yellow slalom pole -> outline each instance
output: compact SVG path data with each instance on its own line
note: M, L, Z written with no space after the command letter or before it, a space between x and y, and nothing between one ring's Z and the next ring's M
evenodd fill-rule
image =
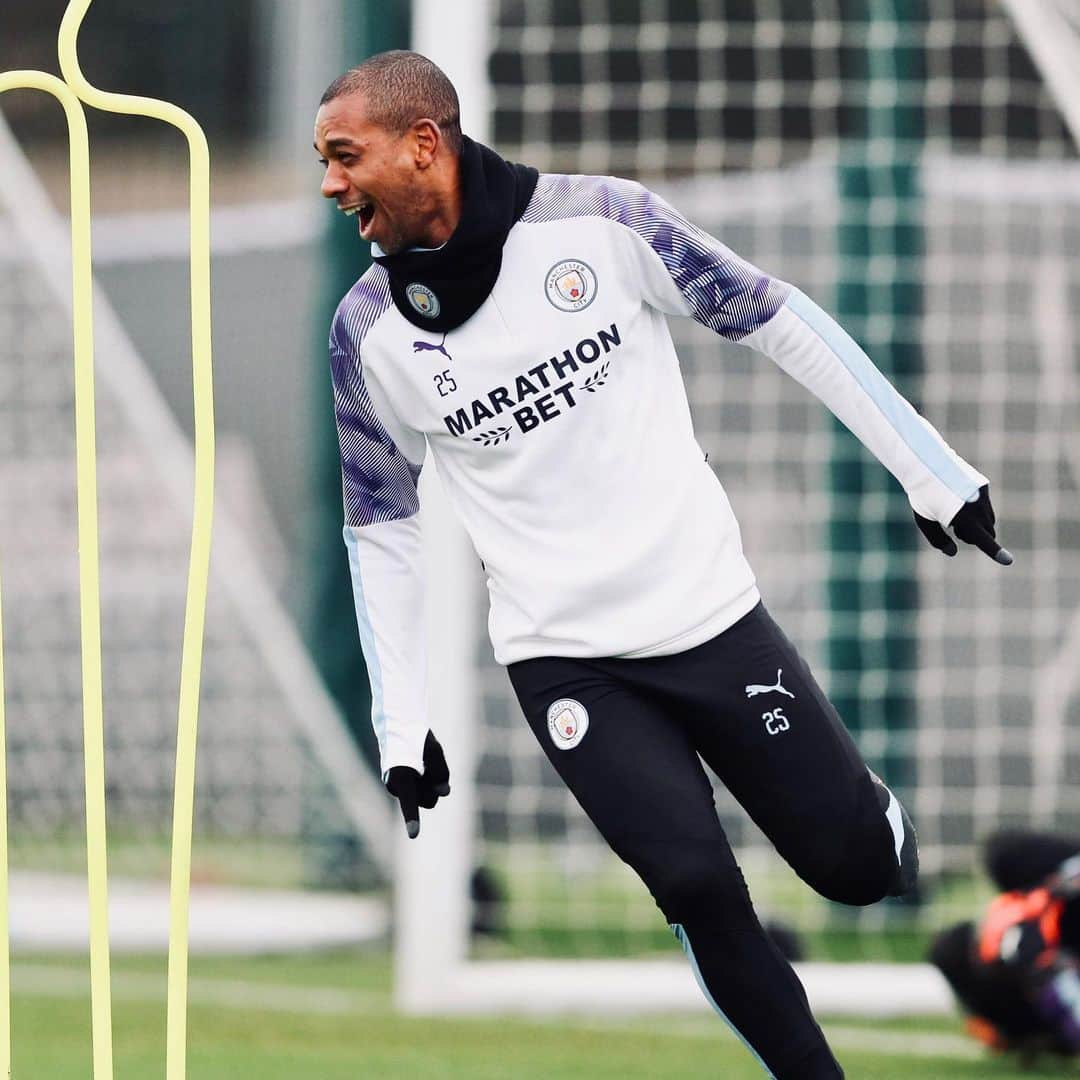
M189 907L199 693L208 584L213 498L214 454L211 330L209 216L210 194L209 152L205 134L193 117L175 105L150 98L106 92L93 87L83 76L78 59L77 35L92 0L71 0L61 23L58 45L61 70L69 85L87 105L110 112L154 118L178 128L187 138L190 156L191 312L195 460L194 511L180 679L171 869L169 962L168 966L166 1080L183 1080L186 1073L186 1033Z
M102 695L96 460L89 155L86 122L81 105L69 87L53 76L39 71L11 71L0 75L0 92L20 88L38 89L53 94L65 110L69 132L73 313L78 534L83 702L88 884L90 911L90 950L94 1080L111 1080L113 1075L107 884L104 747ZM5 1033L5 1051L10 1049L8 1028ZM5 858L4 885L8 880ZM10 992L5 988L5 1006Z
M10 934L8 904L8 878L9 874L7 800L6 749L6 727L4 707L5 692L3 662L3 628L2 605L0 603L0 944L0 1049L0 1076L5 1080L10 1080L11 1074L10 948Z

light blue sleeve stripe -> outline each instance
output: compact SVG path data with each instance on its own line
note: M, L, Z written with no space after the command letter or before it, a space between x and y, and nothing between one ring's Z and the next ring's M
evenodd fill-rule
M372 626L363 589L358 542L352 528L346 526L343 531L348 552L358 629L368 674L372 701L372 723L381 754L385 753L386 722L385 718L382 675Z
M978 483L966 475L945 451L904 399L874 364L870 358L834 319L798 289L793 288L786 301L786 306L820 337L871 398L885 419L929 471L956 496L967 502L978 497Z
M696 980L706 998L712 1007L755 1058L770 1080L776 1080L775 1075L768 1067L753 1047L720 1008L711 994L704 980L685 929L681 924L673 923L670 926L689 960Z

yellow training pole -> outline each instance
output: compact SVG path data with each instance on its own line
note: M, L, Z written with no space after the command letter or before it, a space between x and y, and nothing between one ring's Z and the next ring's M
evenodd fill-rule
M113 1075L107 884L104 747L102 696L95 418L89 153L85 117L78 99L64 83L50 74L34 71L12 71L0 75L0 92L23 87L53 93L65 110L69 132L74 354L77 494L84 735L84 750L88 885L90 912L90 953L94 1080L111 1080ZM10 1070L9 1026L5 1024L5 1063ZM8 880L5 858L4 885ZM5 986L5 1007L9 999Z
M180 680L171 872L171 900L167 1013L166 1080L183 1080L186 1073L186 1034L189 903L199 692L208 583L213 497L214 452L211 344L209 215L210 195L209 151L204 132L190 115L173 104L144 97L111 93L94 88L82 75L77 52L77 35L92 0L71 0L61 23L58 46L62 74L77 95L88 105L110 112L154 118L178 128L187 138L190 153L191 305L195 464L194 513Z
M0 605L0 933L2 944L0 951L0 1076L5 1080L10 1080L11 1068L10 966L9 962L10 946L8 904L8 878L9 868L8 845L6 752L6 729L4 709L3 633L2 607Z

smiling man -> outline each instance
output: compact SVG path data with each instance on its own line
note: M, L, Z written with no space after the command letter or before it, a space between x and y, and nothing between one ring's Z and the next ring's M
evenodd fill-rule
M316 118L315 145L325 169L322 192L355 220L376 261L341 302L331 329L330 354L343 469L345 535L385 780L415 837L420 810L449 792L449 770L427 720L418 476L429 453L487 571L491 643L548 758L612 848L639 873L682 944L708 999L739 1033L770 1075L808 1080L842 1077L795 974L764 934L715 810L703 758L803 879L826 898L859 906L910 890L917 875L916 833L898 800L868 769L812 673L763 606L728 499L696 441L666 317L685 316L765 354L824 401L902 483L924 536L949 556L958 550L947 529L1005 565L1012 559L996 542L988 485L890 385L851 338L801 291L747 263L642 185L612 177L541 175L461 136L455 90L435 64L412 52L375 55L328 87Z
M385 54L337 79L325 94L317 117L315 147L328 167L331 160L341 168L327 168L322 188L323 195L336 200L340 209L358 219L360 236L390 256L414 246L439 247L451 236L462 214L461 180L458 160L462 147L456 92L446 78L433 86L422 68L391 59L397 54ZM396 137L413 128L415 121L416 143ZM426 111L420 118L414 110L423 101ZM367 108L357 109L357 97L364 100ZM418 183L415 171L425 173Z

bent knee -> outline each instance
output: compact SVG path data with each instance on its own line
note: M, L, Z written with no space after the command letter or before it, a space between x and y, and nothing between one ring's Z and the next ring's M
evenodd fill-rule
M895 862L885 862L875 851L868 860L855 861L852 857L846 858L840 865L818 879L808 881L820 895L835 902L861 907L871 905L880 901L890 894L891 886L895 873Z
M800 873L804 880L820 894L829 900L853 906L867 906L895 894L899 868L894 832L871 790L869 799L863 798L856 821L847 834L841 847L833 850L833 858L823 865Z

